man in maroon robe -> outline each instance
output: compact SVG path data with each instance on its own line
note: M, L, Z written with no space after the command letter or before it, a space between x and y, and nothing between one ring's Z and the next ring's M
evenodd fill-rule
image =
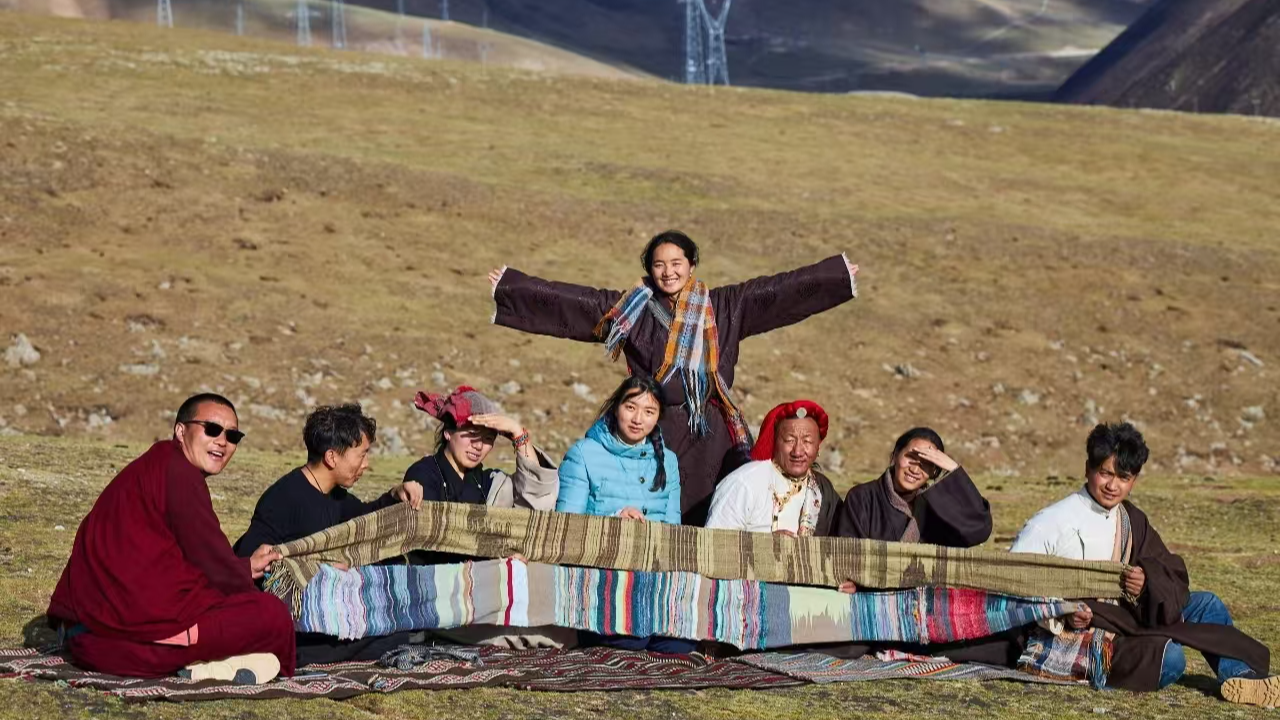
M206 479L224 470L242 437L233 404L218 395L204 394L189 398L178 411L172 439L158 442L118 474L102 493L78 529L71 555L51 599L48 615L60 623L74 663L83 668L122 676L159 677L188 668L191 678L215 678L247 683L268 681L278 672L292 676L295 660L293 621L289 610L277 597L259 592L253 582L280 555L264 544L249 558L236 558L213 510Z

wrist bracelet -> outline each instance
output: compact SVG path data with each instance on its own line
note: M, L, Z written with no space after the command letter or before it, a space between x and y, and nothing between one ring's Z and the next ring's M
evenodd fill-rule
M530 436L527 430L522 429L521 433L512 438L513 445L517 450L529 444L530 440Z

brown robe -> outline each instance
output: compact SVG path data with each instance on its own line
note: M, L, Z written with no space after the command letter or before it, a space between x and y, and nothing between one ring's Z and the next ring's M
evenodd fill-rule
M920 534L919 542L949 547L966 548L982 545L991 535L993 524L990 504L981 494L963 468L957 468L909 502ZM910 519L891 502L884 476L876 480L856 486L847 493L835 533L839 537L861 538L897 542L902 541Z
M838 255L800 269L710 290L710 301L715 312L719 346L719 373L731 388L741 340L789 325L853 299L852 288L846 260ZM544 280L508 268L495 290L495 324L526 332L586 342L599 342L593 331L601 319L622 297L622 292ZM711 431L703 438L692 435L679 381L669 384L666 400L667 408L661 424L666 444L678 456L682 491L681 505L684 524L703 525L716 482L749 459L734 448L720 408L713 400L706 414ZM630 373L654 376L663 362L669 331L648 311L640 317L622 348Z
M1087 601L1094 614L1094 626L1117 633L1107 685L1135 691L1157 691L1165 646L1169 640L1212 654L1239 659L1265 676L1270 664L1268 648L1233 626L1182 622L1182 612L1189 599L1189 576L1183 559L1169 551L1145 514L1128 501L1123 503L1129 515L1133 546L1131 564L1142 568L1146 577L1144 590L1135 603L1123 599L1119 606L1099 601Z
M914 498L910 504L919 530L921 543L961 548L975 547L985 542L992 532L992 517L989 503L981 494L963 468L957 468ZM846 495L836 528L836 536L901 542L910 519L891 502L885 476L854 487ZM844 658L857 658L875 649L889 648L925 656L945 657L955 662L976 662L1013 667L1021 651L1021 628L990 637L955 643L928 645L893 643L878 645L847 643L818 647L818 652Z

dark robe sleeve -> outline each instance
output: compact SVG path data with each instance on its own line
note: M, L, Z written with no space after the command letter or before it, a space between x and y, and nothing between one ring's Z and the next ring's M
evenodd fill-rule
M718 287L711 291L713 305L717 314L717 323L732 323L740 339L797 323L808 317L835 307L853 298L853 285L844 256L837 255L812 265L775 275L753 279L740 284Z
M184 461L172 463L166 473L166 521L185 559L204 574L213 588L227 595L256 591L249 559L236 556L222 530L213 508L207 483L197 470Z
M841 514L842 502L829 479L824 475L815 471L815 477L818 481L821 494L821 506L818 523L815 528L815 535L821 537L831 536L835 534L835 529Z
M989 502L984 498L964 469L960 467L950 473L927 491L919 500L923 505L920 512L921 542L949 547L966 548L979 546L988 540L994 526Z
M530 276L508 267L495 290L494 299L496 307L495 324L531 333L587 342L598 341L593 331L602 318L622 296L620 292L545 280Z
M1147 628L1178 623L1189 598L1189 574L1182 558L1168 550L1158 532L1150 524L1144 513L1126 502L1132 528L1134 545L1131 564L1142 568L1146 577L1144 589L1138 598L1135 608L1140 623Z
M848 492L839 510L834 530L834 536L859 539L879 539L872 533L868 523L868 518L856 487Z

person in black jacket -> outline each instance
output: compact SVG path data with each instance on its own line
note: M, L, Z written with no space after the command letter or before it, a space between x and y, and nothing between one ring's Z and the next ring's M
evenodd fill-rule
M351 491L368 468L368 456L376 435L376 420L363 414L358 404L319 407L308 416L303 433L307 452L307 462L284 475L263 493L257 504L249 527L235 544L236 554L246 556L262 544L280 545L400 502L410 502L416 510L422 501L423 489L419 483L410 481L398 484L371 502L363 502Z

